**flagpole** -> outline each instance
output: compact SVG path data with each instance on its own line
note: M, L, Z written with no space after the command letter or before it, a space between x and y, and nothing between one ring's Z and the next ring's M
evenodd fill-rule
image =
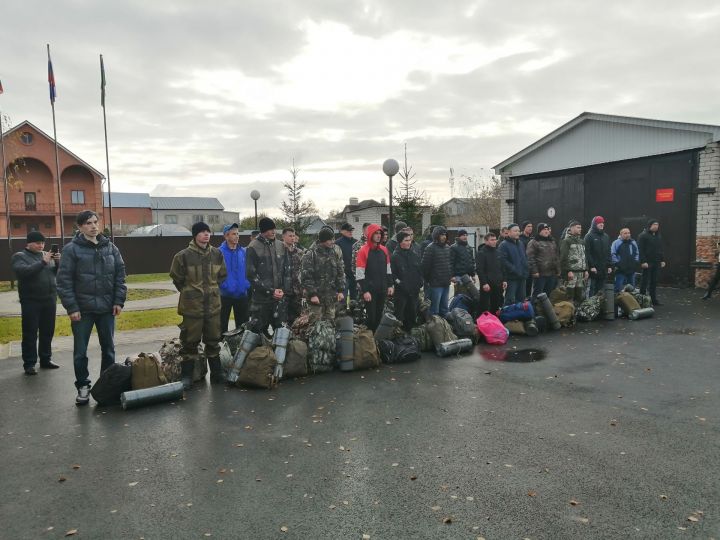
M114 242L114 228L113 223L111 185L109 163L109 158L106 115L105 100L105 85L106 83L103 57L100 53L101 81L101 102L103 113L104 131L106 162L108 197L109 218L110 228L110 236L111 242Z
M50 89L50 97L52 113L54 142L55 155L56 173L58 193L59 210L60 218L60 244L61 248L65 245L64 226L64 215L62 203L62 184L60 175L59 158L57 138L56 124L55 109L54 105L55 99L55 88L54 75L50 55L50 47L47 43L48 65L48 74Z

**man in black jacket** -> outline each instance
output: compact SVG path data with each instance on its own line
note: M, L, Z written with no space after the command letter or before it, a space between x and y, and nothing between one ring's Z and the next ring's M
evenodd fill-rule
M345 292L345 297L351 300L357 300L357 287L355 277L352 268L352 262L353 246L355 242L353 235L354 227L349 223L344 223L340 229L341 237L334 242L339 246L343 254L344 272L346 281Z
M57 291L70 319L74 339L73 356L77 392L76 405L81 406L89 402L90 381L88 367L87 347L93 327L97 329L101 350L101 372L115 363L114 329L116 317L120 315L126 299L127 289L125 282L125 265L118 248L99 232L98 217L95 212L87 210L78 214L76 221L79 231L71 242L64 248L62 260L57 276Z
M254 332L267 334L268 326L272 324L273 328L281 326L284 311L279 303L283 301L284 293L282 286L282 269L275 245L275 232L276 226L272 218L264 217L259 222L260 233L248 246L246 256L246 276L250 282L253 293L250 307L248 328Z
M41 232L34 231L27 234L27 244L24 250L13 255L11 261L12 268L18 280L18 290L21 307L22 341L21 346L24 371L26 375L36 375L35 365L38 360L38 341L39 347L40 368L55 369L60 367L51 360L51 344L55 327L57 293L56 288L56 275L61 256L57 251L53 253L44 251L45 239Z
M423 253L422 260L423 275L427 288L426 294L431 303L430 314L444 317L448 310L448 303L449 287L452 277L452 271L450 261L450 249L447 243L447 230L441 226L436 226L432 234L433 242L427 246Z
M401 232L397 234L398 245L391 257L391 264L395 287L394 304L396 317L402 322L405 331L409 332L414 325L418 314L419 292L423 285L423 279L419 255L412 248L412 235L406 232Z
M642 271L642 277L640 289L641 294L648 293L651 297L653 305L657 306L662 305L657 298L656 288L657 284L657 277L659 269L665 267L665 263L662 243L662 239L659 232L659 221L652 219L648 221L646 229L638 236L638 245L640 253L640 260Z
M588 263L590 284L589 296L593 296L602 290L608 275L612 273L612 267L610 249L611 242L609 236L604 231L605 219L601 216L596 216L592 219L590 229L584 238L586 258Z
M371 224L367 228L367 241L357 253L356 264L356 279L364 300L368 328L374 332L379 324L381 319L386 298L394 294L390 256L385 246L381 245L382 233L381 225Z
M497 248L497 236L493 233L487 233L484 238L484 244L478 251L476 262L476 267L481 289L480 304L480 312L488 311L494 314L503 304L503 293L507 286L507 282L504 276L502 264Z
M472 249L468 244L468 232L461 228L458 232L455 242L450 248L450 258L453 277L457 283L464 274L474 278L475 274L475 265L473 259L473 253Z

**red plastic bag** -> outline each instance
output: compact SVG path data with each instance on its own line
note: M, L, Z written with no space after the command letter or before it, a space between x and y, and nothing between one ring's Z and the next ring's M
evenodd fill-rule
M489 312L486 311L479 316L476 322L478 330L484 337L488 344L499 345L503 345L507 343L509 335L509 332L497 317Z

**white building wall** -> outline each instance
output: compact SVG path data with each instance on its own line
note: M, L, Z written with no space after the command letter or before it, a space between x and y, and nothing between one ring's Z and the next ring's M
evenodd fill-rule
M715 189L714 193L697 193L696 234L696 259L702 262L717 263L717 243L720 239L720 143L716 142L708 145L699 153L698 188ZM696 270L695 286L706 286L712 272L708 270Z
M506 200L510 199L514 199L515 193L515 180L504 174L501 177L501 226L503 227L515 221L514 203L506 203Z

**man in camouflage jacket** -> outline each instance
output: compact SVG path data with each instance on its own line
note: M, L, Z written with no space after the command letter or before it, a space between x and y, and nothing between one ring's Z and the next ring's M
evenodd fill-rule
M224 381L219 355L221 334L221 303L219 286L226 278L227 274L223 253L209 244L211 233L209 226L201 221L192 226L193 237L188 247L174 256L170 272L170 276L180 295L177 313L183 317L180 327L181 353L183 360L181 367L182 383L187 390L191 387L194 367L198 356L199 342L203 340L213 383L219 383Z
M588 277L588 267L584 241L581 235L582 227L578 221L574 220L569 223L566 237L561 241L560 248L560 255L561 277L567 290L568 294L577 305L585 299L585 289Z
M335 308L336 302L341 302L344 298L343 292L345 287L344 264L337 256L334 249L334 236L331 230L322 229L318 236L318 240L313 247L308 250L303 257L301 269L301 282L309 307L310 314L317 320L322 319L334 320L335 316Z
M302 288L300 281L301 262L305 250L297 245L298 239L295 229L291 228L284 228L282 234L282 241L275 241L278 256L280 263L282 278L282 287L284 294L285 315L283 318L290 327L302 311Z

